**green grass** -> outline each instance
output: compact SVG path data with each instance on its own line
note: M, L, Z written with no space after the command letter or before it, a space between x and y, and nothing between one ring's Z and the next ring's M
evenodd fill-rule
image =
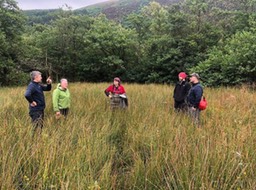
M255 149L256 123L255 115L256 111L256 93L246 88L232 88L204 89L209 105L207 110L202 112L201 117L203 128L196 128L186 115L174 113L172 107L172 94L173 88L166 85L146 85L124 84L129 98L130 105L127 111L112 112L109 108L108 100L103 93L108 84L70 83L70 89L72 96L72 107L67 120L56 121L52 110L51 99L51 92L46 92L47 107L45 111L45 125L42 135L32 139L30 119L28 115L28 105L23 95L26 88L0 88L0 137L0 189L96 189L219 189L256 189L255 175L256 161Z

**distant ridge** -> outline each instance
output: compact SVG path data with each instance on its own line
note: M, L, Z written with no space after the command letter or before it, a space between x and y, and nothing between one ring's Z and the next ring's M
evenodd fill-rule
M101 3L99 3L89 6L76 10L77 11L86 10L89 14L93 16L97 15L101 13L105 14L109 19L118 20L122 19L125 16L134 12L137 12L143 7L154 1L157 2L162 5L168 5L176 3L181 2L181 0L111 0Z
M96 3L96 4L77 9L73 10L75 14L85 15L96 16L100 14L101 13L105 14L108 18L113 20L120 21L128 15L132 13L136 13L140 11L142 7L147 6L149 3L154 1L159 3L160 4L165 6L169 5L183 1L184 0L111 0L100 3ZM34 10L27 10L23 11L28 18L28 24L32 25L37 23L44 24L50 23L51 21L55 19L55 15L54 13L59 11L61 9L36 9Z

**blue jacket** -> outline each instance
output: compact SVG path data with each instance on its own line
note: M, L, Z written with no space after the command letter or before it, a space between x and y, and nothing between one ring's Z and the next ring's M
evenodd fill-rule
M46 86L32 81L28 86L26 91L25 93L25 97L30 104L29 105L29 110L32 111L41 111L45 109L45 99L43 91L50 91L51 89L51 84L47 84ZM37 106L33 107L30 105L34 100L37 104Z
M203 95L203 89L200 83L196 83L198 84L192 84L192 88L190 90L187 98L187 102L189 106L193 107L198 108L199 104L199 102L200 102Z

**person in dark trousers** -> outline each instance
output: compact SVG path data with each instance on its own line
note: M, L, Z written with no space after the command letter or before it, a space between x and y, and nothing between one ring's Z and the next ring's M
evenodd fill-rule
M174 89L173 95L174 101L174 109L177 111L185 111L186 109L186 102L185 102L189 91L191 87L190 83L187 80L187 74L184 72L180 72L178 76L179 80L176 85Z
M195 125L196 124L199 128L200 124L200 115L199 104L202 98L203 94L203 88L199 81L200 79L199 75L196 73L194 73L190 75L190 81L192 84L192 86L190 90L187 98L188 108L188 112L192 119Z
M70 93L69 89L68 88L68 80L64 78L62 78L57 86L57 87L53 92L52 100L53 102L53 108L55 113L56 119L58 119L62 116L64 116L66 118L68 114L71 102Z
M110 98L111 102L111 108L127 108L128 106L128 100L126 94L126 92L124 88L121 84L121 82L120 78L116 77L115 77L112 85L109 86L104 92L106 96Z
M30 75L31 77L31 81L27 88L26 92L25 93L25 97L29 103L29 114L32 120L33 128L33 136L37 130L39 134L40 134L43 127L44 111L45 107L45 99L43 91L50 91L51 89L51 85L52 81L50 77L48 77L46 81L48 85L45 85L41 84L42 80L41 72L37 71L32 71Z

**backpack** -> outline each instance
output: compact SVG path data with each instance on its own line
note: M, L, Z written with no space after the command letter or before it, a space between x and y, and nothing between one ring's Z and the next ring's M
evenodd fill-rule
M207 102L205 97L203 97L200 102L199 105L199 110L205 110L207 108L208 102Z

